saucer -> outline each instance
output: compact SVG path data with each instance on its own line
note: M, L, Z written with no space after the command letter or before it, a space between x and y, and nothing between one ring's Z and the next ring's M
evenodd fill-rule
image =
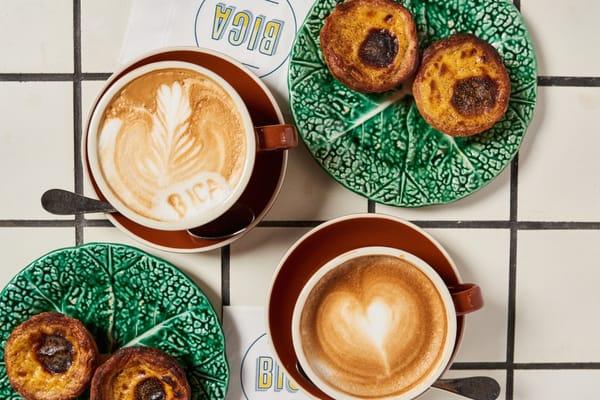
M185 231L163 231L142 226L120 214L107 214L107 218L115 225L138 241L151 247L167 251L183 253L193 253L209 251L228 245L238 239L258 224L271 208L281 188L285 174L288 156L287 151L257 153L253 174L245 191L238 202L248 205L257 217L248 230L231 238L219 240L205 240L192 237ZM184 47L164 49L144 56L114 74L96 99L92 111L96 107L101 96L116 80L133 69L154 62L174 60L190 62L216 72L236 89L244 101L250 113L255 126L277 125L285 123L282 113L276 101L266 86L254 75L238 62L222 54L206 49ZM90 112L82 141L82 151L86 171L96 194L100 200L106 200L100 191L90 171L87 153L86 138L91 116Z
M225 340L218 317L204 293L188 276L169 263L130 246L102 243L95 243L82 246L57 250L41 257L16 275L0 293L0 343L4 344L15 327L33 316L46 311L58 312L80 320L92 333L101 354L111 354L119 348L140 345L157 348L176 358L185 371L195 399L225 399L229 381L229 369L225 352ZM14 399L15 394L10 385L4 364L0 362L0 399Z
M437 40L458 32L470 32L488 42L498 50L509 72L512 90L507 114L493 128L481 134L464 138L453 138L430 127L420 115L412 97L406 96L409 91L401 90L380 94L366 94L353 91L334 79L323 60L319 45L319 35L326 18L340 1L336 0L317 0L298 34L291 56L289 75L290 103L298 131L315 159L332 177L347 188L376 202L393 206L412 207L449 203L464 198L485 186L500 174L515 156L533 116L537 94L536 57L531 38L520 14L511 1L468 0L459 2L444 0L413 0L404 4L412 13L418 28L421 51Z
M358 248L374 246L390 247L406 251L422 259L436 270L447 285L456 285L462 282L457 267L443 247L427 233L415 225L394 217L377 214L361 214L342 217L322 224L309 232L293 245L283 258L275 273L267 300L267 330L276 357L290 378L309 394L319 399L331 399L321 391L298 371L298 360L294 350L292 338L292 316L295 303L303 287L314 273L329 261L342 254ZM455 356L460 345L464 328L464 317L457 317L457 338L453 355Z

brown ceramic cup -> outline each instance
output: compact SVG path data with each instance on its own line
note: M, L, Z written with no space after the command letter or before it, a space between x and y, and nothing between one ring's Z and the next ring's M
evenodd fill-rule
M151 228L141 225L119 213L105 215L109 221L134 239L146 245L165 251L183 253L193 253L209 251L232 243L240 238L262 220L273 205L281 189L287 168L288 151L262 151L257 154L252 177L239 201L247 206L254 212L255 220L244 232L231 237L215 239L200 239L189 234L186 230L174 231L167 231ZM231 84L242 98L251 115L254 126L284 125L285 121L281 110L272 94L262 81L241 64L230 57L210 50L193 47L175 47L162 49L143 55L128 65L121 68L111 76L91 106L92 113L108 89L128 73L148 64L164 61L183 61L207 68L217 73ZM87 134L91 118L88 117L82 142L82 153L86 173L93 191L92 195L102 200L107 200L99 188L91 171L87 151Z
M304 349L300 324L301 316L311 292L327 274L333 271L346 262L365 256L389 256L406 261L425 275L434 286L444 305L446 333L441 355L434 368L416 384L407 390L393 395L394 399L401 400L408 400L413 399L428 389L434 382L438 380L447 368L452 357L457 334L457 316L467 314L483 308L483 301L480 288L474 284L465 284L454 287L448 287L437 272L426 262L412 254L402 250L388 247L364 247L342 254L330 261L313 274L303 288L296 302L293 313L292 326L293 345L301 367L310 380L328 395L338 400L353 400L361 398L350 395L327 383L312 366L310 352ZM375 322L368 319L371 329L375 329L371 324ZM390 328L387 324L383 324L386 330ZM391 329L388 335L395 335Z
M90 169L102 193L119 212L134 221L146 227L168 231L174 231L190 229L204 225L220 217L235 205L245 190L253 174L257 152L265 151L286 150L297 146L298 139L295 127L290 125L255 126L248 108L234 87L216 72L192 63L177 61L163 61L155 63L151 63L135 69L120 78L106 90L92 114L87 133L87 151ZM139 212L127 204L111 184L111 179L122 180L122 176L141 169L136 167L133 158L136 154L129 154L130 165L115 164L112 172L108 175L104 173L105 167L101 162L102 149L110 148L115 149L119 143L125 141L119 135L132 135L130 131L111 133L106 137L116 137L112 146L108 145L105 136L100 137L101 128L114 99L117 95L128 88L131 83L145 76L161 73L175 68L193 73L215 84L230 100L231 112L239 116L246 145L240 156L243 160L239 181L233 187L223 184L227 189L223 198L217 197L213 200L212 189L205 175L209 173L216 174L213 170L197 170L192 177L179 178L166 186L156 189L157 194L166 191L169 200L157 201L151 205L163 209L166 213L180 216L176 219L170 218L162 219ZM156 171L136 174L139 181L150 182L156 181L166 172ZM149 155L161 151L152 146L158 141L149 141L150 145L144 146L146 142L138 144L147 150ZM164 129L174 137L170 140L163 140L165 146L169 143L177 143L177 129ZM179 159L187 155L173 152L186 147L173 145L167 149ZM183 171L190 175L189 162L175 170L175 175L183 175ZM181 124L185 123L195 116L193 111L182 116ZM157 97L171 92L166 84L156 95ZM188 98L181 94L182 99L176 98L172 100L177 104ZM149 156L137 157L143 165ZM104 158L110 159L114 157L112 153ZM119 173L118 165L125 172ZM204 207L200 213L199 204ZM114 125L104 123L105 127ZM174 89L173 93L182 93ZM168 117L162 116L157 121ZM203 206L213 202L209 207ZM213 118L208 115L202 118ZM151 171L146 168L142 171Z

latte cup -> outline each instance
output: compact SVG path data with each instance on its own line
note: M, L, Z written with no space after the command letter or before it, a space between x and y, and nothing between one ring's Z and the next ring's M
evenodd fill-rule
M297 130L291 125L254 126L249 112L241 97L232 86L215 72L192 63L177 61L162 61L144 65L124 75L111 85L100 99L91 116L86 138L86 144L90 171L100 191L116 210L129 219L145 227L166 231L187 230L207 224L223 215L237 203L250 181L258 152L281 151L298 146ZM136 104L132 102L145 87L138 82L152 74L167 73L174 70L201 76L199 80L214 88L214 104L210 103L204 110L204 88L195 87L188 89L177 82L170 86L157 84L155 99ZM229 116L234 115L238 134L237 143L244 143L243 150L232 149L233 139L221 142L214 132L219 129L224 132ZM235 170L235 185L210 169L214 165L224 170ZM124 137L123 125L136 135L138 143ZM130 122L127 118L128 106L142 117ZM119 113L119 120L108 129L108 115ZM222 119L212 109L227 109L232 112ZM128 90L129 98L117 103L117 98ZM230 168L223 165L233 158L237 164ZM193 134L184 132L193 125L197 128ZM203 123L202 118L214 120L214 124ZM202 158L207 159L210 167L203 167ZM168 175L159 168L167 164ZM221 153L229 156L227 160L219 158ZM137 82L137 87L130 90L131 84ZM147 110L162 107L160 112ZM146 208L157 212L145 212Z
M464 284L457 287L448 287L434 269L423 260L402 250L386 247L364 247L344 253L329 261L313 274L302 289L294 307L292 321L292 333L293 345L301 372L324 393L337 400L353 400L365 398L405 400L414 399L430 388L450 366L455 345L457 332L457 316L473 312L481 308L483 304L480 288L473 284ZM359 395L347 390L337 381L335 385L325 378L334 379L337 375L332 371L327 371L325 358L318 360L314 348L306 349L301 323L305 308L316 306L308 303L313 292L322 293L333 287L327 282L327 278L340 267L349 265L348 269L342 272L344 279L352 274L355 264L348 263L370 256L392 257L419 270L433 286L443 304L444 316L436 319L440 326L445 325L443 340L438 340L439 348L435 360L424 375L420 376L417 382L406 388L401 388L396 392L382 395L363 392ZM378 299L377 290L383 290L387 278L383 277L375 286L375 290L356 293L358 287L355 283L335 293L339 301L331 300L319 304L319 308L307 320L315 324L317 317L325 321L313 328L321 331L331 329L334 335L329 337L324 336L314 342L323 341L332 344L321 354L328 359L336 359L343 351L345 345L340 342L346 342L346 350L353 351L354 339L361 343L360 338L367 338L373 331L377 342L383 343L383 335L391 341L396 341L404 332L394 330L402 327L404 319L408 325L415 316L407 316L406 310L399 314L393 314L377 311L378 304L386 301ZM351 357L345 356L336 361L337 365L342 365L345 372L352 371ZM364 349L357 345L358 351L367 354L385 352L387 347L381 345L380 350L375 347ZM385 296L402 298L402 293L396 293L392 290L385 290ZM357 310L358 318L346 317L352 306ZM393 327L383 319L387 316L395 315ZM373 384L377 385L376 380L382 380L381 375L374 372ZM340 316L348 318L347 325L342 325ZM353 298L345 303L343 296ZM330 313L333 317L329 320L326 313ZM383 327L384 333L377 327ZM424 334L416 333L417 337Z

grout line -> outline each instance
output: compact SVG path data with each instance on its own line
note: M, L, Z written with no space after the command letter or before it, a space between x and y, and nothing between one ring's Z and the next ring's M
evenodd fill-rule
M521 1L519 0L513 0L513 2L516 8L520 11L521 11Z
M508 229L511 225L510 221L443 221L410 221L421 228L440 229Z
M104 81L109 79L112 74L113 73L81 73L81 80L84 81Z
M81 62L81 0L73 0L73 53L74 63L73 86L73 102L74 134L74 186L76 194L83 194L83 173L81 148L82 126ZM76 245L84 244L84 217L82 213L75 216L75 235Z
M585 77L583 76L538 76L538 86L545 86L568 87L600 87L600 76ZM13 82L43 82L62 81L69 82L76 79L76 74L70 73L0 73L0 81ZM79 72L79 79L83 81L103 81L108 79L113 74L109 72L91 72L85 73Z
M507 368L507 363L503 362L457 362L452 364L451 370L503 370Z
M509 278L508 308L507 325L507 348L506 359L507 363L506 374L506 400L512 400L514 396L514 365L515 343L516 298L517 261L518 229L518 194L519 154L517 154L512 161L510 169L510 219L511 225L510 229Z
M600 370L600 362L559 362L555 363L512 363L512 370ZM505 362L457 362L452 365L451 370L502 370L510 368L510 364Z
M230 305L230 246L226 246L221 249L221 300L222 307Z
M63 82L69 82L77 80L76 73L0 73L0 81L9 82L52 82L56 81ZM546 87L548 86L563 87L600 87L600 76L584 77L586 76L538 76L538 85ZM80 70L78 79L84 81L105 81L113 74L109 72L90 72L84 73Z
M69 220L0 220L0 228L4 228L8 227L13 228L20 228L37 227L41 228L60 227L75 227L75 222L74 218Z
M581 77L559 76L538 76L538 86L572 87L600 87L600 77Z
M600 362L591 362L587 363L573 362L571 363L520 363L514 364L514 369L517 370L600 370Z
M114 227L114 225L108 220L100 219L96 220L84 219L82 223L84 227Z
M0 81L7 82L51 82L58 81L69 82L73 81L73 74L69 73L0 73Z
M514 225L520 230L600 230L600 222L586 221L520 221L515 224L510 221L494 220L466 221L424 220L422 221L410 221L422 228L437 229L509 229ZM294 221L272 220L270 221L263 221L257 226L261 228L309 228L316 227L326 221ZM0 220L0 226L26 227L34 225L39 222L44 226L52 227L54 222L64 227L64 220ZM82 224L86 227L113 227L113 225L109 220L103 219L83 219Z
M376 213L376 202L372 201L373 200L368 200L368 213Z
M9 82L71 82L77 80L76 73L0 73L0 81ZM79 72L79 80L90 81L103 81L108 79L113 73L83 73Z
M310 228L315 227L325 222L326 221L294 221L272 220L267 221L261 221L258 225L258 227L265 228Z
M568 222L564 221L562 222L558 221L554 222L524 221L519 221L517 225L519 230L600 230L600 222Z

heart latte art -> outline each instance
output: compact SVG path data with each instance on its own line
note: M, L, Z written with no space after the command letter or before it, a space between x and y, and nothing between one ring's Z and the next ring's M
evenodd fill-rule
M221 86L206 76L191 70L171 68L148 73L132 81L114 97L107 108L100 126L98 145L101 170L112 191L124 205L140 215L158 221L178 221L192 218L209 210L229 197L240 181L246 156L246 136L241 116L233 100Z
M400 258L382 255L378 256L364 256L348 261L325 275L311 291L301 314L300 329L303 350L312 370L328 384L340 391L353 396L371 398L397 396L409 390L426 378L438 365L442 357L447 331L447 321L445 305L435 286L426 275L416 267Z

